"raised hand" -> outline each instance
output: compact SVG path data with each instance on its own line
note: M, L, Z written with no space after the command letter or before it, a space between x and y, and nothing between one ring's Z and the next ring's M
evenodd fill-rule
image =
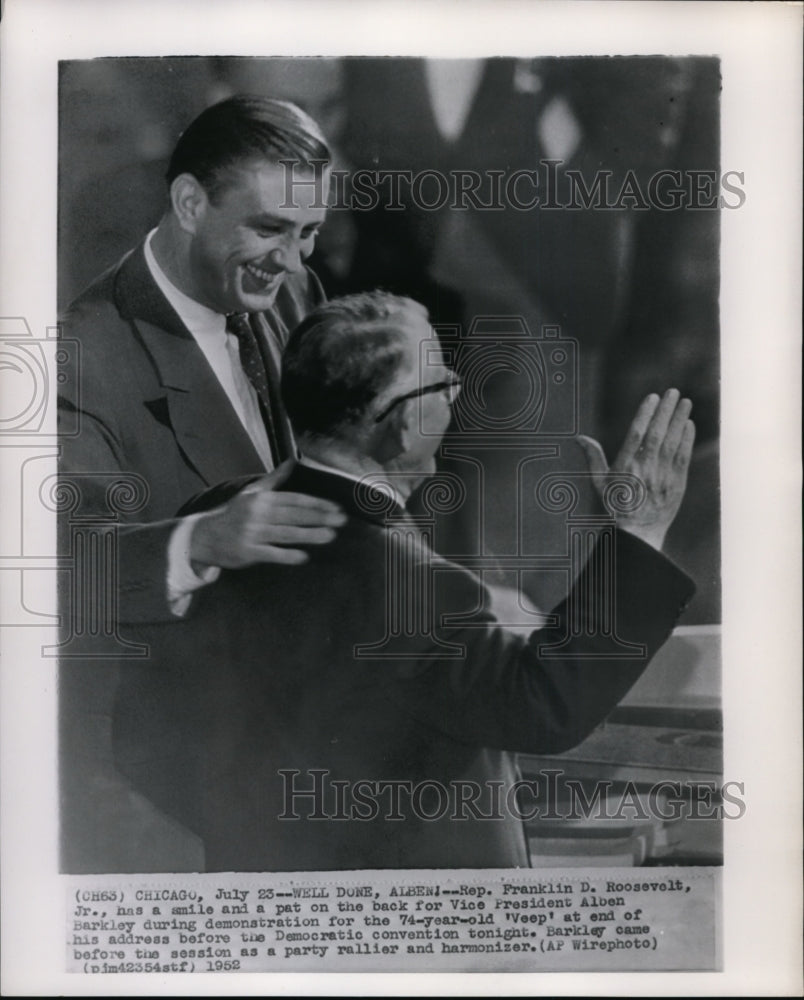
M627 473L641 480L645 494L643 501L635 510L618 515L617 522L619 527L637 536L657 549L661 549L665 536L677 513L685 492L690 459L695 437L695 427L689 416L693 405L675 389L668 389L661 398L654 393L646 397L639 408L614 463L609 467L600 444L592 438L582 436L577 439L584 450L598 489L602 491L607 473Z
M204 566L237 568L259 563L300 564L309 558L303 547L328 543L335 538L335 529L345 523L347 517L336 504L327 500L297 493L279 491L275 488L287 478L293 463L289 460L271 473L252 483L219 508L199 519L192 532L190 558L196 572Z

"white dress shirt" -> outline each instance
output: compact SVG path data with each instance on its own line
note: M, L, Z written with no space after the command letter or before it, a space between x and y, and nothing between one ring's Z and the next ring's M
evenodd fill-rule
M242 423L267 471L273 468L272 454L256 391L242 369L237 338L226 330L226 317L191 299L172 283L157 262L151 247L154 230L146 238L144 250L147 265L155 282L197 343ZM221 569L209 566L199 575L193 571L189 556L191 534L197 520L209 514L199 514L182 519L172 534L168 548L167 594L171 609L179 618L185 614L194 591L218 578Z

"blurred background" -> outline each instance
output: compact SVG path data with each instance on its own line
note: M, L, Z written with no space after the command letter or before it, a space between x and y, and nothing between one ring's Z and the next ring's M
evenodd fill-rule
M597 171L610 171L610 190L617 193L630 170L643 191L658 170L719 170L719 62L708 58L625 57L459 60L388 58L315 59L175 57L101 59L60 64L59 308L139 242L166 208L164 169L178 134L205 107L236 92L256 92L294 100L317 120L335 149L338 169L476 171L535 169L542 160L559 160L558 177L578 169L589 185ZM695 578L699 592L684 617L686 625L720 621L718 398L719 371L718 270L719 220L717 210L661 210L654 206L608 210L427 209L416 203L402 185L403 211L332 209L311 263L331 295L379 286L424 301L435 323L467 330L478 316L517 316L533 336L548 322L578 344L578 431L600 438L611 459L643 395L675 385L693 400L698 434L687 497L668 541L668 552ZM442 458L442 468L462 478L467 493L463 509L440 520L436 546L449 556L510 552L510 494L532 497L536 478L550 472L585 468L577 447L565 437L549 456L519 476L527 449L467 449ZM566 547L564 515L529 522L518 542L520 554L552 554ZM567 588L566 574L547 572L519 578L534 605L547 609ZM486 403L502 407L519 392L521 371L499 371L485 384ZM592 509L593 500L582 482L580 505ZM477 553L478 517L484 526L483 553ZM515 582L501 571L497 582Z

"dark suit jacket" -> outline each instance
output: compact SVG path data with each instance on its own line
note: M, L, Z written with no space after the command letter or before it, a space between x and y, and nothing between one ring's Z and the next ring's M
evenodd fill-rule
M167 548L178 508L198 491L227 478L266 471L201 350L153 281L140 246L97 280L68 309L62 321L63 336L78 341L80 349L59 371L59 412L66 430L79 420L78 434L61 438L61 479L80 494L78 506L61 517L60 553L73 556L73 518L107 519L113 513L118 524L117 563L106 561L104 568L116 574L104 582L105 608L92 593L90 609L80 607L81 592L65 585L60 602L66 635L78 636L62 657L59 679L62 867L67 871L119 870L120 856L137 856L148 837L149 816L129 804L129 791L112 769L110 733L112 704L119 673L131 669L132 661L115 659L127 649L92 635L93 623L131 640L126 622L172 620L166 594ZM271 312L263 317L265 332L283 343L287 333L323 296L316 277L309 271L286 279ZM127 474L136 476L139 487L114 511L107 506L111 486ZM78 568L72 582L83 584L83 570Z
M332 544L311 551L308 563L297 567L263 566L228 573L196 596L188 621L143 631L154 652L149 666L130 666L123 679L115 714L116 761L135 786L203 837L209 870L327 870L364 868L509 867L528 865L522 824L508 798L517 775L511 752L552 753L576 745L616 705L669 634L693 587L689 579L661 555L627 534L615 533L618 637L645 646L643 657L623 658L601 632L600 601L571 604L594 580L585 569L571 598L556 610L555 624L523 640L476 610L485 606L481 580L433 554L408 514L390 505L370 490L358 495L351 479L299 466L283 488L336 499L353 515ZM579 628L567 633L569 608L581 609ZM400 607L390 580L396 580L410 599ZM501 804L495 810L491 782L501 789ZM459 803L478 786L473 808Z
M59 407L71 423L78 413L80 433L63 439L60 474L81 486L81 514L107 516L107 489L110 474L132 473L143 479L144 506L129 513L119 513L120 589L119 621L166 620L171 617L166 598L166 550L177 509L200 490L230 478L266 471L249 438L199 347L151 278L141 245L98 279L69 307L62 321L63 336L79 341L80 353L60 371ZM315 274L308 270L285 279L272 311L261 315L262 332L283 347L289 332L324 296Z

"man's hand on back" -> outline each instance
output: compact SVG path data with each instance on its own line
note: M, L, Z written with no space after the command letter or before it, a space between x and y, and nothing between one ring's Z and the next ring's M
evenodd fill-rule
M270 473L248 486L226 503L198 521L191 536L190 559L196 573L207 566L239 568L259 563L301 564L309 558L304 548L311 545L326 544L335 538L337 528L345 523L347 515L334 503L324 499L275 489L288 477L293 462L289 460Z
M695 434L694 424L689 418L692 406L689 399L681 398L677 389L670 389L661 397L651 393L641 404L617 456L610 469L600 444L592 438L582 436L577 439L584 451L600 492L604 486L607 473L627 473L641 480L645 493L643 501L635 510L617 516L618 527L635 535L657 549L661 549L666 534L677 513L684 495Z

